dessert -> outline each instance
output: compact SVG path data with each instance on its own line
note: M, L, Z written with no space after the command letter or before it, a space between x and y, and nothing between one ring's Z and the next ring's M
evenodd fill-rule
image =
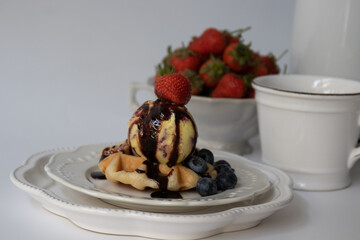
M191 115L184 106L174 105L168 102L159 99L155 101L147 101L136 111L130 120L128 126L128 140L132 151L135 155L144 157L153 162L159 161L158 162L166 164L171 167L182 162L187 157L195 150L197 135L196 125Z
M119 182L130 185L137 189L142 190L149 188L159 190L152 194L152 197L182 197L178 192L196 188L201 196L216 194L219 190L227 190L222 186L233 188L237 181L235 173L229 166L223 174L225 168L221 162L217 166L211 151L206 149L197 150L196 145L198 135L196 125L192 116L184 105L191 99L191 86L189 80L178 72L160 77L155 86L155 92L158 97L155 101L147 101L139 107L128 122L127 131L127 139L122 143L103 149L98 166L108 181ZM230 178L231 184L223 184L229 180ZM218 175L222 176L222 179L218 180Z

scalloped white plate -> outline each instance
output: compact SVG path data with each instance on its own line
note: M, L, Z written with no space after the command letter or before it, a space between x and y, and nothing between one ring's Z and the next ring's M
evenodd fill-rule
M286 174L277 169L247 160L241 156L238 161L262 171L270 180L272 187L266 194L259 196L255 202L244 202L224 205L192 212L172 214L145 212L120 208L105 202L99 199L73 190L51 179L44 170L44 166L48 163L49 159L54 153L75 150L68 148L41 152L33 155L9 175L15 185L26 192L51 212L66 218L79 227L92 231L109 234L137 236L172 240L181 239L198 239L221 233L246 229L258 225L261 221L289 204L293 198L292 187L292 182Z
M227 160L235 170L235 172L238 178L238 182L234 189L230 189L212 196L202 197L194 190L190 190L181 192L182 199L160 198L153 198L149 195L155 190L149 190L141 191L124 184L111 182L106 180L96 180L91 177L91 173L99 171L98 164L100 154L105 145L86 145L80 147L73 151L60 153L54 155L44 169L52 179L72 189L104 200L118 206L132 209L156 212L178 212L191 211L209 207L227 204L248 200L253 200L259 195L264 193L270 189L271 185L266 175L257 169L241 162L238 155L220 151L213 151L216 160L223 159Z

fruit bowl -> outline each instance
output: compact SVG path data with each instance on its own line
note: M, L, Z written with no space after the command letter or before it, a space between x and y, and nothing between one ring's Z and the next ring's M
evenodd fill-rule
M248 141L250 139L258 134L258 129L256 103L254 99L249 99L215 98L200 96L193 96L186 106L193 116L197 126L199 135L198 140L198 146L219 150L229 151L238 154L247 154L252 152L252 148ZM135 111L143 102L141 99L141 92L146 91L151 94L155 100L154 87L151 79L146 83L138 83L134 82L130 84L130 106Z

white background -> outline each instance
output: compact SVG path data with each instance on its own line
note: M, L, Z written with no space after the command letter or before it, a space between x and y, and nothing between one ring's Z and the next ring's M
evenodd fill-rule
M290 47L291 41L293 16L295 4L293 0L219 1L200 0L192 1L127 0L123 1L108 0L104 1L84 0L71 1L39 0L0 0L0 141L1 163L0 188L2 192L0 200L0 225L1 239L120 239L120 237L98 234L79 229L63 218L50 214L10 182L9 175L12 170L19 166L33 153L54 148L124 140L126 131L126 124L132 112L129 107L128 90L130 82L145 82L148 77L154 74L154 66L165 56L167 46L180 47L182 42L187 43L193 35L199 35L207 27L233 30L249 26L253 28L244 34L245 41L252 42L253 48L263 53L273 52L277 56ZM288 239L299 234L306 238L320 239L322 231L316 231L309 224L309 218L321 219L322 214L328 213L314 211L301 214L312 201L321 206L325 195L300 192L296 194L292 208L274 215L257 228L234 234L227 234L214 237L211 239L230 238L245 236L249 239L266 239L273 232L272 227L286 226L288 231L274 233L277 239ZM325 239L338 239L341 234L335 235L329 228ZM288 63L289 56L287 54L280 62L281 67ZM287 219L294 220L295 214L299 214L299 220L289 223ZM359 220L359 216L353 216L349 221ZM353 234L360 231L350 226ZM333 221L331 226L337 226L338 221ZM254 158L261 158L256 154Z
M128 86L131 81L145 82L148 77L154 75L155 67L165 55L167 46L180 47L182 42L187 43L193 35L199 35L207 27L234 30L248 26L253 29L244 34L245 41L252 42L253 48L263 53L273 52L277 56L290 47L294 2L285 0L269 1L145 1L69 1L53 1L25 0L5 1L1 0L0 5L0 68L1 146L8 146L2 152L11 153L18 152L21 145L21 155L11 157L21 161L29 154L44 148L100 142L121 139L126 129L126 122L131 114L128 104ZM288 54L279 62L282 66L287 63Z

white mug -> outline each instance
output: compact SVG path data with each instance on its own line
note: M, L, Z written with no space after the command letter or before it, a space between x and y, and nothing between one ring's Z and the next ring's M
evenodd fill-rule
M324 190L334 190L344 188L350 184L349 171L360 155L360 148L356 146L359 135L360 93L360 82L356 81L330 77L297 75L272 75L254 79L253 85L255 89L259 123L259 130L263 162L277 167L288 173L293 179L295 189L319 191Z

